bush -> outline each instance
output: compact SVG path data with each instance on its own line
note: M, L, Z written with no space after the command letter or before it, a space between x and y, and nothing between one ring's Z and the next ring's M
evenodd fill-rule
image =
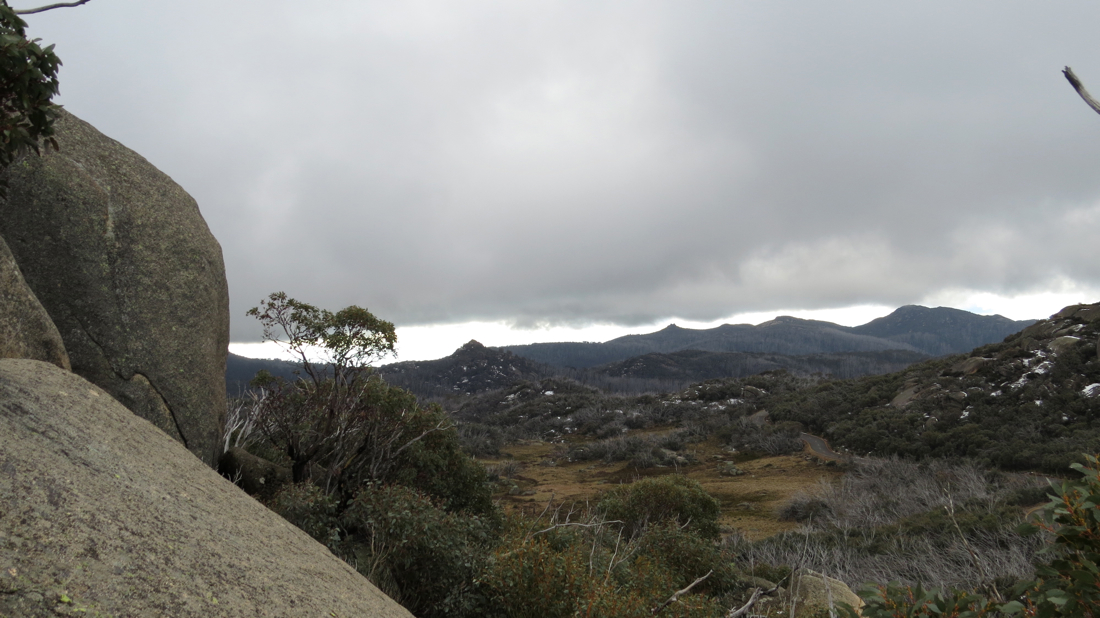
M416 616L428 617L466 614L476 603L471 582L488 552L493 526L486 518L446 511L423 494L411 488L399 486L369 486L360 492L338 519L347 536L340 542L338 551L369 579L400 602Z
M492 488L483 466L463 452L458 435L453 426L437 431L432 431L401 454L390 474L381 480L415 488L437 500L447 509L491 518L496 516L497 510L492 501ZM389 387L408 398L410 406L404 408L406 421L413 432L427 431L449 422L446 413L436 405L418 409L414 397L405 390Z
M825 516L831 513L829 506L824 500L800 492L794 496L785 504L781 508L778 514L779 521L795 521L801 523L814 520L820 520Z
M490 481L497 482L503 479L510 479L518 475L522 468L521 464L513 460L509 460L497 464L493 464L486 467L486 472Z
M599 498L597 508L603 512L608 520L622 521L621 528L628 537L636 535L648 526L669 522L673 522L706 539L717 539L719 535L717 520L720 513L719 502L705 492L697 482L681 475L667 475L659 477L642 479L628 485L622 485L603 493Z
M336 502L321 489L312 483L290 483L286 485L275 494L267 505L270 509L320 542L332 547L339 539L339 532L336 517Z
M1049 502L1051 490L1049 487L1041 486L1032 486L1019 488L1010 494L1006 500L1006 504L1013 506L1030 506L1039 504Z
M730 559L719 550L712 541L683 529L671 521L648 528L640 540L638 552L639 557L651 560L672 576L671 586L676 590L682 589L710 571L711 576L692 591L717 596L730 592L738 587L739 579Z
M738 420L740 426L730 439L729 445L738 449L777 456L799 452L804 448L800 436L802 431L793 427L779 427L767 425L758 426L749 421L745 416Z
M571 461L582 461L601 460L608 463L627 461L637 468L642 469L661 466L683 465L691 462L691 455L676 452L686 447L685 434L682 430L654 436L622 435L592 442L570 445L565 451L565 457Z
M728 570L714 545L671 525L647 532L644 539L623 543L619 536L603 534L608 526L554 528L545 534L533 534L523 526L532 522L513 522L518 524L495 551L478 581L486 602L482 615L516 618L554 618L591 617L640 618L652 616L654 610L673 594L713 568L723 570L717 580L714 574L703 583L718 582L728 585ZM718 618L725 614L714 599L694 589L662 612L662 616L690 618Z
M342 504L352 499L362 486L373 483L395 483L415 488L441 501L445 508L485 515L495 512L484 468L463 452L459 438L447 415L436 405L421 407L410 392L387 384L374 374L359 374L343 384L330 379L316 383L304 380L293 383L268 383L266 393L255 401L254 418L262 439L251 443L248 450L271 456L273 451L292 465L294 481L299 483L311 480L323 486Z
M589 596L594 583L590 578L583 548L578 545L567 546L564 551L553 548L548 538L537 537L527 543L518 538L505 543L494 553L486 571L479 578L479 583L491 606L502 615L511 618L567 618L575 616L578 599Z
M503 430L499 427L475 423L461 423L457 429L459 438L463 451L473 457L496 457L500 455L500 448L505 445L505 435Z

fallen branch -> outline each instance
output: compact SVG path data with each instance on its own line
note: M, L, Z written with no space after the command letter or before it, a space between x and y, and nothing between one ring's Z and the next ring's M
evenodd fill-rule
M676 592L667 600L662 604L652 610L651 615L655 615L671 604L678 601L679 597L687 593L695 586L708 578L713 573L713 569L705 575L697 579L685 588Z
M742 607L731 609L725 618L739 618L747 613L753 606L761 596L769 596L778 590L779 584L766 591L760 588L755 588L749 599Z
M1069 66L1065 66L1063 73L1075 90L1090 108L1100 114L1100 103L1089 94L1082 83L1077 77Z

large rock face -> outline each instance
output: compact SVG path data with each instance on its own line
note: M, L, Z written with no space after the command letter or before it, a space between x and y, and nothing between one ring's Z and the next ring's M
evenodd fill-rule
M411 616L328 550L243 493L149 423L133 415L103 391L78 376L41 361L0 359L0 616L196 616L344 616L407 617Z
M56 125L60 152L21 158L5 172L10 184L8 200L0 202L0 228L26 280L59 329L73 366L73 371L101 387L133 411L186 445L196 456L213 466L218 452L217 440L225 410L224 372L228 341L228 293L220 246L209 231L192 197L138 154L99 133L94 127L66 113Z
M15 260L3 239L0 237L0 358L25 358L50 362L64 369L72 369L60 334L47 313L25 282Z

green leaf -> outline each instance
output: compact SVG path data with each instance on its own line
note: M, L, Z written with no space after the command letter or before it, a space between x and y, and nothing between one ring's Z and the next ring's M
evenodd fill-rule
M1019 525L1016 529L1017 534L1027 536L1032 535L1036 533L1040 530L1037 526L1028 523L1024 523Z

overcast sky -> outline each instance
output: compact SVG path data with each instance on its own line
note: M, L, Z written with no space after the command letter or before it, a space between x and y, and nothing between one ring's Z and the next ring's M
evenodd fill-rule
M145 156L193 195L224 251L232 305L232 341L257 341L261 332L244 312L274 290L333 310L356 303L397 324L411 338L438 339L444 350L403 355L437 357L492 327L518 342L566 332L586 339L668 323L704 324L777 312L861 317L905 304L948 305L1018 318L1045 317L1067 302L1100 302L1100 116L1086 108L1060 73L1067 63L1100 95L1100 3L1057 1L683 1L566 2L93 0L82 7L27 16L31 35L54 45L63 61L61 102L68 110Z

